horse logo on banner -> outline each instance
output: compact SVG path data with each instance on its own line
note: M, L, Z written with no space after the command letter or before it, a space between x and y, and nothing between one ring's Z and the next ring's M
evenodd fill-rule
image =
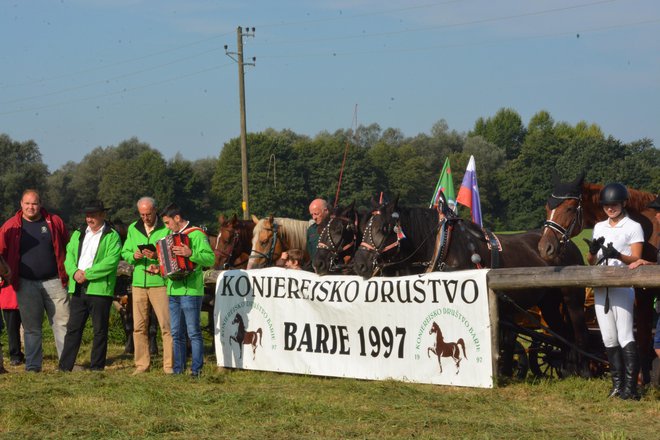
M431 352L437 356L440 370L440 374L443 371L441 361L441 357L450 357L454 360L456 367L456 374L459 374L459 368L462 358L467 359L464 340L460 337L457 342L445 342L440 328L436 322L433 322L429 334L436 333L434 346L427 349L427 354L429 357ZM463 355L461 358L461 352L459 346L462 347Z
M253 359L255 361L257 345L262 346L261 342L262 338L262 330L260 327L255 331L246 331L244 321L241 315L237 313L231 324L238 324L237 329L235 334L229 336L229 342L231 347L232 340L237 343L239 347L239 358L242 358L243 349L243 345L252 345Z

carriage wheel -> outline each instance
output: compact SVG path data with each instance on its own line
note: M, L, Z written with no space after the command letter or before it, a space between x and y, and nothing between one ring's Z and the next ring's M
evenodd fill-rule
M554 345L536 340L533 340L528 351L529 362L529 366L533 374L538 377L551 377L562 378L563 376L561 369L562 361L562 351Z
M519 379L525 379L527 375L529 368L529 361L526 350L520 342L516 341L514 348L512 370L513 368L513 376Z

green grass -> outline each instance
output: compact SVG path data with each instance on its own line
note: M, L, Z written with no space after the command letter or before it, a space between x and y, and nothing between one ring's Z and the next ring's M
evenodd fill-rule
M390 381L370 381L223 369L216 368L209 333L205 333L207 356L202 378L196 380L188 376L167 376L160 372L160 359L156 358L152 372L133 377L132 356L122 355L123 345L118 320L113 311L109 365L105 372L86 372L60 373L55 371L55 356L52 338L46 324L44 373L28 374L19 367L8 367L10 374L0 375L0 438L5 439L151 439L399 439L527 439L649 439L657 437L660 408L660 390L648 390L640 403L605 399L610 384L608 378L590 379L538 380L530 376L524 381L503 380L496 389L478 389L414 384ZM78 361L83 364L88 363L90 344L87 333ZM6 337L1 338L6 351Z
M528 438L551 439L648 439L657 436L657 419L660 414L660 391L650 390L639 403L605 399L609 384L607 379L586 379L503 381L497 389L477 389L414 384L390 381L369 381L222 369L216 367L210 344L210 335L206 333L207 355L202 378L197 380L187 376L167 376L160 372L160 359L156 358L152 372L133 377L132 356L122 355L123 345L113 343L109 348L110 364L105 372L56 373L53 341L46 338L44 373L28 374L19 367L8 367L10 374L0 376L0 438L53 439L143 438L174 439L200 438L255 439L408 439L412 438L493 439ZM86 342L78 358L81 364L88 362L90 346Z

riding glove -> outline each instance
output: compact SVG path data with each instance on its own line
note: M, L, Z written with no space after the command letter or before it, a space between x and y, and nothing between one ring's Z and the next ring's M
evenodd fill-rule
M611 241L603 250L603 254L602 258L605 259L620 259L621 257L621 253L613 247L613 243Z
M589 253L593 255L596 255L601 248L604 243L605 239L605 237L599 237L598 239L590 240L589 240L585 238L584 240L587 244L589 247Z

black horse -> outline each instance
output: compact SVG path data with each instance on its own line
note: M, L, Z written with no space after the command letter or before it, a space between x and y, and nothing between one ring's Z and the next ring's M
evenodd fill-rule
M398 207L398 198L392 202L378 205L372 201L373 209L371 213L363 218L361 222L361 228L363 232L363 239L355 253L353 260L353 269L356 274L366 278L380 274L387 276L399 276L423 273L431 262L434 254L434 246L440 217L436 209Z
M456 217L453 213L443 208L447 204L442 204L440 210L419 208L397 208L395 203L379 207L368 220L364 232L364 239L354 258L354 269L359 275L368 276L381 272L386 275L390 274L390 269L395 268L397 273L407 274L438 270L447 271L481 268L530 267L583 264L582 255L575 244L569 243L563 255L549 263L538 254L537 245L542 233L537 231L497 236L484 230L473 222ZM527 309L537 304L540 308L544 318L551 328L565 339L574 341L579 348L586 348L588 336L584 316L584 288L546 288L527 291L515 291L499 292L499 320L514 323L514 315L518 309ZM515 335L505 331L501 338L500 346L502 350L502 374L510 375ZM589 375L586 362L573 353L570 359L578 366L570 365L584 375ZM559 310L562 298L571 320L566 320Z
M316 273L323 275L330 273L347 273L350 269L350 262L359 244L362 240L362 235L359 225L359 215L355 208L355 202L344 208L338 206L333 209L332 213L320 226L320 235L316 253L312 261L312 265Z

